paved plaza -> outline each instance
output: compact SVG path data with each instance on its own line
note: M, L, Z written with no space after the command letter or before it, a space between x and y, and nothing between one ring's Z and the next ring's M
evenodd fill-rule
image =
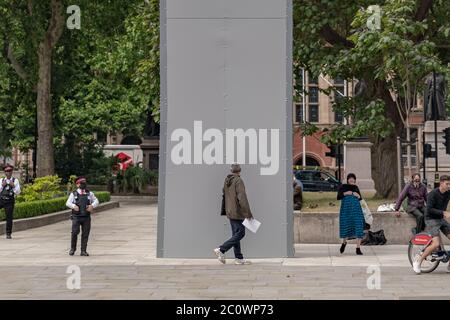
M296 245L296 257L287 259L255 259L250 266L236 266L230 262L223 266L215 259L159 259L155 258L157 205L136 201L121 203L121 207L94 215L89 249L91 257L68 256L70 220L43 227L15 233L12 240L0 239L0 271L2 278L0 285L0 299L270 299L450 299L450 274L446 274L446 268L443 264L432 274L415 275L409 265L406 254L406 246L385 246L363 247L364 257L354 255L354 245L349 245L345 255L338 254L339 245ZM80 266L81 278L80 289L68 290L67 279L72 275L65 272L70 265Z

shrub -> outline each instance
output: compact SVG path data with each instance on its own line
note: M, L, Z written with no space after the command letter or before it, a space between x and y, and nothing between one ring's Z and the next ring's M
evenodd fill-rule
M158 184L158 172L151 170L147 170L138 166L130 166L127 170L119 172L117 176L117 183L119 187L119 191L131 191L135 193L140 193L141 189L148 185L154 186Z
M124 173L124 174L125 189L131 190L136 193L139 193L140 189L146 185L147 179L147 175L146 170L137 166L130 166Z
M63 196L65 194L61 190L61 179L56 175L54 176L48 176L36 178L33 184L28 184L23 187L21 192L17 198L17 203L26 202L30 202L40 200L45 200Z
M109 157L104 154L102 147L92 142L80 144L74 136L67 136L65 143L56 146L55 153L55 171L63 179L64 183L70 180L70 175L78 176L82 175L86 177L89 184L98 185L104 185L108 183L112 176L112 166L117 162L117 158L113 157Z
M149 170L148 172L150 185L153 186L158 186L158 171L156 170Z
M33 217L56 212L66 210L67 208L65 205L68 197L57 197L59 198L52 199L32 201L30 202L16 203L14 213L14 219L20 219ZM110 201L110 192L100 192L96 193L94 192L100 203L102 203ZM0 212L0 221L5 220L5 213L3 209Z
M94 192L96 197L97 197L100 203L109 202L111 198L111 194L108 192L102 191L104 192Z

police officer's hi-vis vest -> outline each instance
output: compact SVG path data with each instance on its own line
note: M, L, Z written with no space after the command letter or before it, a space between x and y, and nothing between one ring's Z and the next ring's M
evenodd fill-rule
M74 198L74 204L78 206L79 207L79 211L72 210L72 214L78 217L89 217L90 213L87 211L87 207L92 204L91 203L89 197L90 196L90 192L89 190L85 190L83 195L77 192L79 191L75 191L73 192Z

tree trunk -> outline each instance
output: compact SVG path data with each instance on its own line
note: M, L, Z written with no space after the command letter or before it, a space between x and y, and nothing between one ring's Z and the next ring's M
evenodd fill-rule
M378 82L376 85L377 97L385 101L385 116L390 119L394 124L394 130L387 138L371 137L371 142L373 143L371 155L372 167L372 177L375 183L376 195L374 196L381 198L394 198L398 196L397 179L398 174L396 137L399 136L403 128L403 125L394 102L384 82Z
M397 186L397 164L396 137L394 133L384 139L378 138L372 139L371 142L373 143L371 155L372 167L372 177L375 183L376 197L383 198L393 198L398 195Z
M46 40L40 44L38 56L39 58L39 80L37 88L38 139L37 148L37 177L40 177L54 174L54 161L53 138L53 120L51 100L51 75L52 53L52 49Z
M38 55L39 69L38 74L37 97L37 122L38 130L37 153L37 177L40 177L54 174L54 158L53 135L53 118L51 100L52 60L52 52L63 31L64 23L64 19L61 0L52 0L51 3L52 14L48 28L43 40L39 43Z

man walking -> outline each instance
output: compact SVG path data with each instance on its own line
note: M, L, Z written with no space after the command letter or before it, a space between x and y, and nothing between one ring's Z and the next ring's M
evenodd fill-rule
M440 247L440 232L441 232L450 239L450 212L446 211L450 198L450 176L444 175L440 177L440 182L439 187L435 189L428 194L425 221L426 227L425 231L431 234L433 238L431 243L420 256L419 253L415 258L413 264L413 269L417 274L421 274L421 265L428 255ZM446 270L450 273L450 262Z
M15 202L15 196L19 194L21 190L19 180L15 179L12 175L14 167L7 165L4 169L5 177L0 180L0 209L5 209L6 217L6 239L12 239L11 235L13 226L13 217Z
M94 208L98 206L99 202L93 193L86 189L87 187L86 180L83 176L76 179L77 190L70 194L69 198L66 203L66 206L73 210L71 217L72 221L71 248L68 255L73 256L76 250L78 234L80 233L80 226L82 230L81 241L81 256L89 256L86 250L91 227L91 214Z
M226 215L230 221L232 232L232 237L224 243L218 248L214 249L214 252L217 256L219 261L224 264L226 263L225 257L225 253L233 247L235 256L235 264L240 265L250 264L251 262L243 258L240 242L245 237L245 226L242 224L245 218L251 219L253 218L248 201L243 180L240 176L241 168L239 164L233 164L231 167L231 174L228 175L225 180L223 190L223 196L221 212L222 215Z

